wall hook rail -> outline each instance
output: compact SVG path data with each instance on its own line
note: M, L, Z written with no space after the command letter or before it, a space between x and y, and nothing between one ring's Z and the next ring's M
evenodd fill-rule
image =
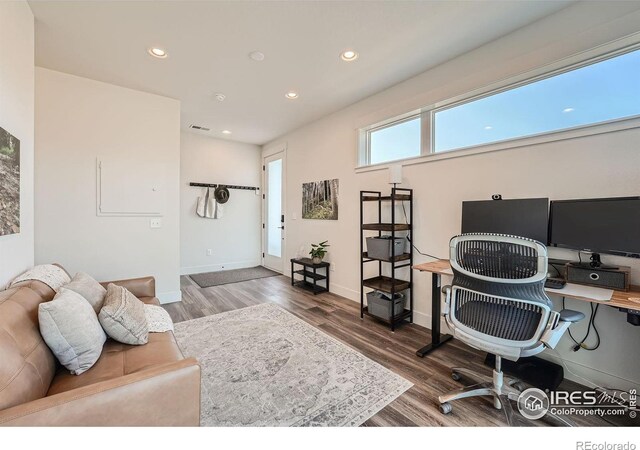
M229 189L249 190L256 191L261 189L258 187L251 186L231 185L227 184L205 183L200 183L192 182L188 184L193 187L203 187L210 188L225 187Z

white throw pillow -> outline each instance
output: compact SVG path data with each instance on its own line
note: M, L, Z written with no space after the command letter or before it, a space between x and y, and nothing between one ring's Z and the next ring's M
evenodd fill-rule
M122 343L133 345L142 345L148 343L148 325L143 302L141 301L125 288L114 284L109 284L103 306L98 316L100 323L108 335L113 339Z
M96 314L98 314L103 305L107 290L91 276L83 272L78 272L72 279L70 283L64 285L64 288L71 290L79 294L89 302L93 308Z
M61 288L52 301L40 303L38 311L38 316L40 327L40 331L46 343L63 366L70 370L72 374L79 375L92 367L99 358L106 340L106 336L91 305L79 294L71 290Z

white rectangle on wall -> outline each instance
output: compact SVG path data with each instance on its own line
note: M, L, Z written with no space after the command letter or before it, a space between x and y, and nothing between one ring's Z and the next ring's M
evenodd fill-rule
M97 215L102 216L156 216L163 215L165 210L165 189L164 182L166 175L166 165L147 161L115 160L99 159L97 161Z

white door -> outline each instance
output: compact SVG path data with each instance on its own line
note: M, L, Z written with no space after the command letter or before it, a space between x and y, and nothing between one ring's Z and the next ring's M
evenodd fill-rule
M284 241L285 237L284 208L284 183L285 165L284 152L280 152L264 158L263 164L264 170L264 210L263 257L263 266L282 273L284 272Z

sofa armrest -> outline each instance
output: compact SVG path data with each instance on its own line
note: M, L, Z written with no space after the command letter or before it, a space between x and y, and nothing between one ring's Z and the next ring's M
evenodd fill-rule
M139 278L104 282L100 283L106 288L108 284L112 283L125 288L131 292L135 296L139 298L142 297L155 297L155 278L151 276Z
M142 371L57 394L0 411L0 425L7 426L198 426L200 418L200 368L194 357L175 362L156 366Z

